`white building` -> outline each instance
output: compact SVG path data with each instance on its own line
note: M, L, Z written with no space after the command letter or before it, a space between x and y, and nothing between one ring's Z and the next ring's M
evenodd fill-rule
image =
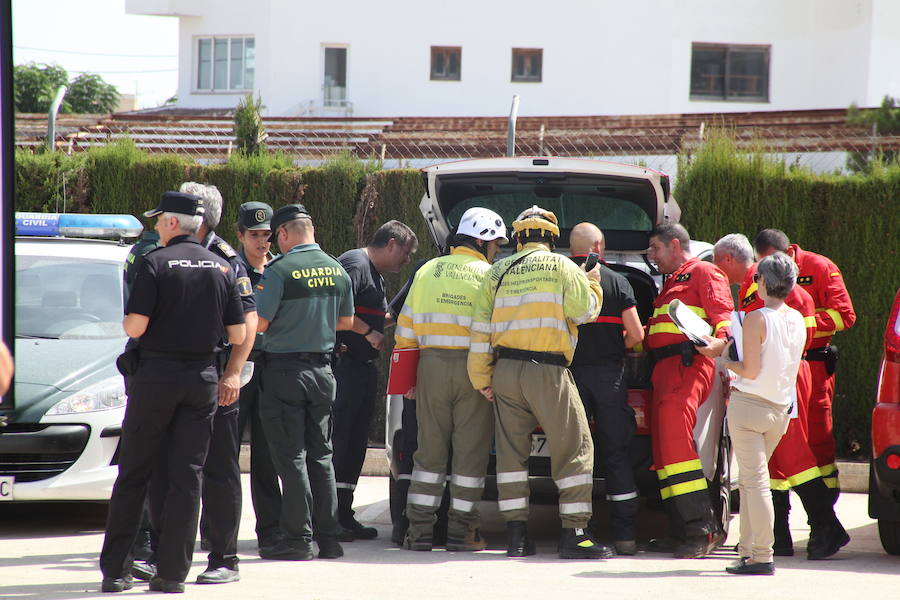
M878 105L884 95L900 96L900 3L896 0L641 0L570 0L556 3L537 0L458 0L448 3L418 0L308 2L293 0L126 0L126 12L179 18L179 106L187 108L232 108L247 92L260 93L268 115L349 114L356 116L474 116L506 114L513 93L522 96L520 115L648 114L812 109Z

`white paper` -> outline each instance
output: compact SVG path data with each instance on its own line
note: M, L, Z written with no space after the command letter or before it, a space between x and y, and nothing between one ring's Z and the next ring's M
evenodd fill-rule
M679 300L675 299L670 302L669 307L669 314L673 321L682 333L688 337L692 342L706 344L702 337L705 335L711 335L712 331L712 327L705 321L695 313L688 308Z
M737 353L738 361L742 360L743 347L742 344L742 321L744 313L742 312L733 311L731 315L731 334L734 339L734 343Z

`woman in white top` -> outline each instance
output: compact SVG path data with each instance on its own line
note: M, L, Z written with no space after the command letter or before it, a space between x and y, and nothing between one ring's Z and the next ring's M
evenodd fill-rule
M796 265L786 254L778 252L761 260L756 276L759 297L765 302L764 308L748 314L743 324L742 361L725 360L725 366L736 374L727 410L728 427L739 469L740 521L739 561L726 569L729 573L774 575L773 546L774 516L767 463L787 428L796 398L796 379L806 338L805 324L801 314L783 303L796 281ZM733 340L722 350L726 358Z

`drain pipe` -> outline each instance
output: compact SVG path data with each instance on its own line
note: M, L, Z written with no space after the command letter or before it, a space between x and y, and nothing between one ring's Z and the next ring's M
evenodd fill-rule
M512 103L508 120L507 145L506 157L515 157L515 145L516 123L518 114L519 100L519 95L517 94L513 96Z
M60 86L57 91L48 113L48 127L46 140L48 148L51 152L55 151L56 116L67 90L67 86Z

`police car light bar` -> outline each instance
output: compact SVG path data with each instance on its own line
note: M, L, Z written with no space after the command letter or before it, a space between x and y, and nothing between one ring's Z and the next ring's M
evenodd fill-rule
M15 212L16 235L27 236L109 238L113 239L138 238L143 230L143 226L137 218L132 215L116 214L37 213Z

